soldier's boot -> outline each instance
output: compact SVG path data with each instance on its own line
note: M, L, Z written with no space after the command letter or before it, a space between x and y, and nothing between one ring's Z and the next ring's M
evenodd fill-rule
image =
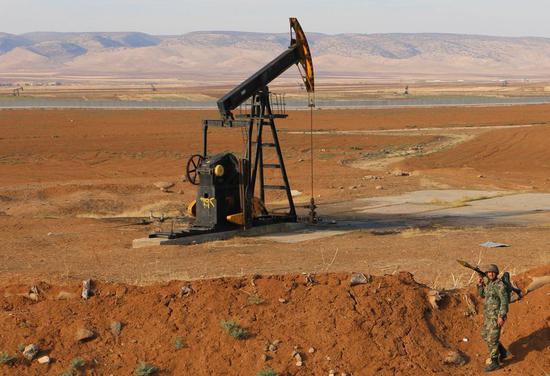
M501 361L505 360L508 356L508 352L506 348L500 343L498 345L499 358Z
M500 366L498 362L498 359L491 359L491 363L486 367L485 367L484 371L487 372L491 372L500 368Z

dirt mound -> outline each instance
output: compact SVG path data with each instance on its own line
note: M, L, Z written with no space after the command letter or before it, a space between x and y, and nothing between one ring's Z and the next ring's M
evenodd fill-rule
M86 301L80 299L79 286L53 286L43 283L37 285L40 292L38 302L21 295L28 292L28 286L5 286L0 297L0 350L15 354L20 344L36 343L54 360L49 366L26 362L19 356L15 364L0 366L2 374L58 374L69 367L74 358L84 359L91 374L131 374L142 359L161 368L160 374L184 375L257 374L260 370L272 368L282 375L327 375L330 370L356 375L387 374L473 374L482 367L486 350L478 334L481 321L480 315L469 315L465 295L470 296L479 311L480 303L471 291L455 291L444 293L438 310L433 310L427 300L428 288L415 282L411 274L404 272L392 276L374 277L365 284L350 286L350 274L326 274L314 276L298 275L230 278L182 282L143 287L106 283L95 285L95 295ZM550 309L547 304L548 285L511 305L510 317L502 339L514 355L505 365L508 374L539 374L550 367L548 343ZM221 321L236 323L248 332L244 339L235 339L222 328ZM455 349L463 353L466 364L461 366L445 364L444 358ZM74 335L84 327L96 335L90 341L78 342ZM119 334L112 328L115 321L123 323ZM298 367L294 351L299 353L304 364ZM231 333L237 337L241 334L236 328ZM537 274L550 272L548 267Z
M502 129L485 133L472 140L448 150L419 158L411 158L399 164L401 168L409 170L420 170L445 176L452 180L460 178L466 181L473 178L479 180L478 176L482 175L485 181L498 186L510 186L514 188L524 189L533 186L546 189L550 187L550 179L548 173L550 156L550 152L545 141L550 137L550 126L537 126L532 128Z

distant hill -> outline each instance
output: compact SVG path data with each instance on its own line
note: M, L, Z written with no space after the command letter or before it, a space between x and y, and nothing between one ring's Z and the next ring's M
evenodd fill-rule
M128 78L178 78L188 80L212 79L220 80L246 76L270 60L288 46L288 34L211 31L203 31L174 36L158 36L133 32L62 33L48 32L36 32L19 35L0 33L0 73L8 77L12 74L46 74L51 78L67 76L104 76ZM517 38L450 34L347 34L329 35L317 33L307 33L318 77L350 77L452 79L498 78L550 78L550 38L523 37Z

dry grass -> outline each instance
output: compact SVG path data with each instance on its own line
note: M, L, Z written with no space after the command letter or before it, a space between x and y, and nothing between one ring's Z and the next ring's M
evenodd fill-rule
M472 196L463 196L459 199L448 201L435 198L430 201L429 203L434 205L450 207L452 208L457 207L467 206L471 202L484 200L502 197L509 195L515 194L518 192L504 192L499 194L491 195L483 195L471 197Z
M455 275L452 271L449 276L446 280L442 281L441 282L440 278L443 273L439 272L432 282L427 284L431 288L438 291L446 288L455 289L459 289L466 288L471 285L475 278L477 274L475 271L469 272L465 270L465 271ZM478 267L482 264L482 251L480 251L476 262L471 264ZM509 273L512 275L512 272Z
M271 369L266 369L259 372L258 372L257 376L278 376L278 374L275 370Z
M179 350L185 347L185 342L184 342L182 337L178 336L179 337L176 337L174 342L174 346L176 350Z
M419 228L411 228L400 231L400 235L405 238L410 238L420 236L430 236L441 237L446 235L450 233L461 231L460 229L444 228L431 228L426 230Z
M470 202L483 200L493 198L499 196L488 196L482 195L484 196L472 197L468 196L464 196L456 200L448 201L443 200L435 198L428 203L435 205L448 207L453 208L467 206Z
M331 267L334 263L338 255L339 250L337 247L335 250L332 259L328 262L326 261L323 248L321 248L321 255L322 259L323 269L324 272L328 272Z
M146 363L144 362L140 362L136 368L134 372L134 375L139 376L148 376L153 375L158 373L159 369L159 368L151 364Z
M13 356L6 352L1 352L0 355L0 365L10 365L14 363L16 359L17 358Z
M231 320L227 321L222 320L220 324L223 329L232 337L239 340L243 340L249 337L249 333L246 329L242 328L239 324Z
M247 300L248 305L260 305L264 303L264 299L263 299L258 295L254 293L249 296Z
M152 213L156 216L160 216L161 214L165 214L165 216L176 216L181 214L182 205L181 201L175 201L163 200L158 202L146 205L138 209L122 211L118 213L113 212L109 214L101 214L94 212L81 213L76 216L79 218L103 219L108 218L138 218L149 217L150 213Z

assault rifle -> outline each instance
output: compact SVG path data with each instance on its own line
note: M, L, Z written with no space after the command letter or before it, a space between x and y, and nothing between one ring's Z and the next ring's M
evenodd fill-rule
M518 296L518 300L522 298L522 293L521 289L514 287L511 282L509 272L504 272L502 275L501 280L505 285L509 295L513 292ZM457 260L458 263L465 267L470 269L474 271L483 278L487 277L486 273L482 271L479 267L473 266L465 261L461 260Z

